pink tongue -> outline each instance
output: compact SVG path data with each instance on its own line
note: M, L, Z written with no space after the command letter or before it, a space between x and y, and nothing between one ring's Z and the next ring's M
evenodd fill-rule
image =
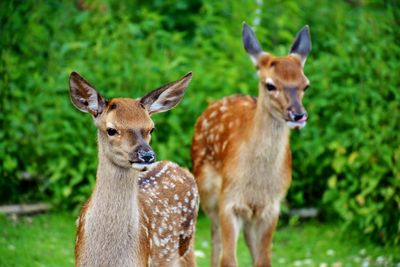
M306 122L307 120L307 116L304 116L303 118L295 122L303 123L301 122Z

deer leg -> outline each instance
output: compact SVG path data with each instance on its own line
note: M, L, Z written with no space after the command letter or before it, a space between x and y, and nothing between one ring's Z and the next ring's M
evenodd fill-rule
M221 253L221 238L219 222L217 222L213 221L212 224L211 228L212 242L212 259L211 266L214 267L218 267L219 262Z
M196 260L194 252L193 245L192 243L190 250L184 255L180 261L180 266L183 267L193 267L197 266L196 261Z
M244 237L247 245L250 251L252 258L253 264L255 260L258 242L254 227L252 223L250 221L243 226L244 233Z
M256 247L254 259L254 267L271 267L271 247L273 235L278 221L278 215L269 221L262 221L256 225L256 229L255 230L256 234L259 238Z
M236 246L240 228L239 223L239 219L234 213L231 209L225 211L222 207L220 210L220 215L222 247L221 267L237 267L236 252Z

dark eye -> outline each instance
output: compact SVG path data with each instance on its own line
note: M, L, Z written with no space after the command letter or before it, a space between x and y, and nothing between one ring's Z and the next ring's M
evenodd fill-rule
M266 87L268 91L272 91L276 90L276 88L273 84L269 83L266 83Z
M118 133L116 129L112 128L107 128L107 133L109 136L113 136L117 134Z
M152 134L155 130L155 128L153 128L150 130L150 134Z
M309 85L308 85L303 89L304 93L309 87Z

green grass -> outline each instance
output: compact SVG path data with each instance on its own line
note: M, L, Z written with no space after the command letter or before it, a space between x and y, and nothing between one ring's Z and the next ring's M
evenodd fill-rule
M273 266L311 266L324 267L333 266L337 267L364 266L400 266L400 255L396 247L380 247L359 236L351 235L341 236L339 225L331 224L323 224L315 222L308 222L297 226L279 228L275 235L273 250ZM30 218L23 217L17 220L12 220L0 215L0 267L59 266L73 266L73 253L75 230L75 216L65 213L51 213ZM210 250L210 241L209 222L206 217L200 216L197 227L196 249L198 256L198 266L209 266ZM238 248L238 257L240 266L251 266L251 259L241 236Z
M73 255L75 228L74 217L66 213L62 214L53 213L51 214L41 215L30 218L24 217L17 220L11 220L3 216L0 217L0 267L10 267L39 266L72 266L74 262Z

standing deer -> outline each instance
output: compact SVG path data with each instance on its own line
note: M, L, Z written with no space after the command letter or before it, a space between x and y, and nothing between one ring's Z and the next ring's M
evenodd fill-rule
M307 25L298 33L291 47L289 55L277 57L263 51L252 29L244 23L243 28L243 45L256 67L259 79L259 98L247 96L229 96L211 104L197 120L191 150L193 168L200 194L203 209L212 221L212 266L237 266L236 253L236 243L242 226L246 242L251 252L254 266L271 266L271 246L272 238L278 219L281 201L286 193L291 181L291 153L289 139L289 128L301 128L306 125L307 115L301 101L309 82L303 72L303 67L311 47L311 41Z
M154 124L149 115L169 110L179 103L193 75L189 73L179 80L165 85L139 99L117 98L106 100L83 78L74 71L70 76L70 94L73 105L81 111L90 113L98 130L98 168L95 188L90 198L83 207L78 222L75 250L76 266L130 266L134 267L147 266L195 266L195 259L193 249L194 230L198 208L198 193L194 178L188 171L171 162L165 161L155 163L155 155L149 144Z

